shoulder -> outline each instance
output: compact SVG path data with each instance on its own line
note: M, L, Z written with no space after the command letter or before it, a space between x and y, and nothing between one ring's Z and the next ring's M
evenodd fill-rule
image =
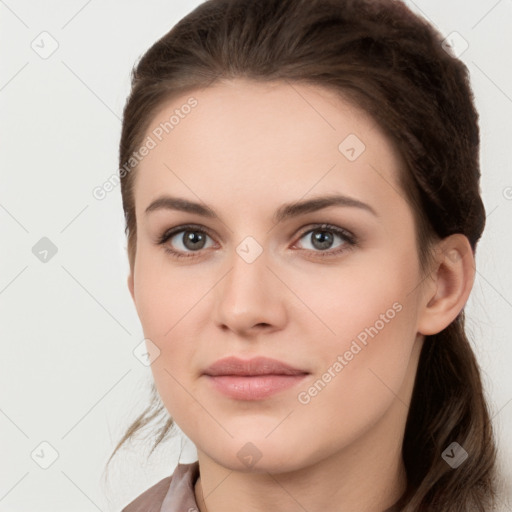
M180 464L176 467L172 475L164 478L145 491L123 508L121 512L172 512L197 508L194 492L194 486L199 474L199 466L197 461L193 463Z
M168 491L173 475L171 475L163 479L145 491L123 508L121 512L160 512L163 501Z

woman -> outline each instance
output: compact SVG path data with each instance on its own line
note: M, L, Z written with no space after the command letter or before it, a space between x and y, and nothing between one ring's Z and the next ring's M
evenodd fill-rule
M486 220L479 189L479 127L467 70L444 43L441 35L399 1L305 0L208 0L193 11L147 51L134 70L131 93L125 106L120 147L120 171L130 267L128 285L143 328L154 380L154 401L129 429L114 452L155 417L154 406L169 417L156 436L153 450L177 424L197 447L198 462L183 465L126 506L124 512L194 510L213 512L234 510L439 511L493 510L496 491L496 447L478 366L464 330L464 308L475 277L475 250Z

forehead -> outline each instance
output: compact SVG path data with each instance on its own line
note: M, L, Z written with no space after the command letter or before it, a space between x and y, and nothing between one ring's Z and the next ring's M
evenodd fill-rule
M238 79L181 95L165 103L153 118L145 135L145 142L151 139L153 147L138 165L135 191L137 211L161 192L175 192L193 199L215 197L221 202L233 197L234 191L240 199L271 201L286 196L287 200L299 199L308 193L340 192L375 201L401 201L397 175L403 162L392 141L369 115L333 91L313 85L283 82L260 82Z

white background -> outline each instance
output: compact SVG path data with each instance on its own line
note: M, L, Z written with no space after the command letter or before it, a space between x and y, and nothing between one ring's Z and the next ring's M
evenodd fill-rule
M180 439L161 447L146 463L147 450L133 445L114 460L109 486L102 480L105 462L130 422L142 411L149 396L150 370L131 353L144 337L126 285L128 270L120 189L116 188L102 202L93 197L92 190L116 173L122 109L128 92L131 67L146 49L200 2L196 0L123 1L103 0L44 1L0 0L0 131L0 234L1 238L0 299L1 352L0 363L0 511L116 511L148 487L172 473L178 461ZM482 192L487 211L487 226L477 251L477 277L467 308L467 328L482 368L498 437L500 453L508 481L512 481L512 279L511 275L512 159L512 1L508 0L416 0L407 4L430 20L446 36L456 30L470 45L461 57L469 68L481 121ZM44 60L30 45L45 30L59 43L56 51ZM31 250L42 237L48 237L59 250L47 263L41 262ZM51 455L45 441L59 453L56 461L46 470L35 462ZM193 449L180 460L193 460Z

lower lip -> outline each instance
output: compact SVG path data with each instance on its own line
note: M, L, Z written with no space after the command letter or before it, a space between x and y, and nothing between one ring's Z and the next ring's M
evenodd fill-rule
M210 381L218 391L232 398L242 400L259 400L267 398L279 392L294 386L303 380L308 374L300 374L298 375L270 375L248 376L236 376L232 375L222 376L207 376Z

